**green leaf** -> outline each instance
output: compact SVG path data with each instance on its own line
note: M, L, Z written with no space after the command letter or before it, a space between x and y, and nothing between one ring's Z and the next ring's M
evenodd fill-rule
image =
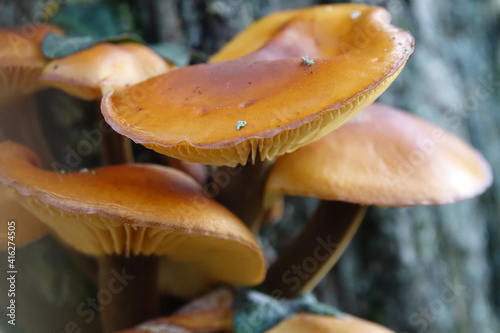
M115 9L102 3L94 4L75 4L63 6L50 21L63 29L70 35L90 36L97 38L107 37L117 35L124 31L123 23L120 20Z
M86 49L91 47L99 43L107 42L110 43L118 43L131 42L144 43L141 37L134 34L123 34L115 36L99 38L88 36L62 36L50 33L44 39L42 45L42 50L44 55L49 58L61 58Z
M170 43L166 43L150 44L149 46L150 48L165 59L173 63L179 67L183 67L189 64L191 56L189 51L185 48L177 44Z
M344 316L341 312L325 304L318 302L316 298L311 294L306 294L293 299L276 299L266 294L250 289L243 289L238 291L235 301L233 327L235 333L260 333L274 326L284 319L290 317L299 312L305 312L338 317Z

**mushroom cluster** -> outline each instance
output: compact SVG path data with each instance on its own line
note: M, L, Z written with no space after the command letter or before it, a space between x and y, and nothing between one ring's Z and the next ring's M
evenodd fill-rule
M275 297L292 297L311 291L336 262L358 228L368 205L421 205L450 203L481 194L491 183L491 171L486 161L470 146L450 134L400 110L373 103L398 76L412 52L414 41L410 33L390 24L390 14L382 8L358 4L340 4L313 7L274 13L257 21L204 63L178 68L146 46L132 42L112 43L103 41L50 61L41 50L41 40L49 33L64 34L58 27L40 25L37 35L25 38L15 30L0 30L0 38L17 41L0 44L1 120L0 133L6 141L0 143L0 187L2 214L8 214L33 231L33 240L48 230L63 243L84 254L95 258L98 263L98 284L104 289L118 273L126 277L126 286L108 302L102 302L101 316L104 332L156 332L166 328L177 331L212 332L232 330L233 293L224 289L161 320L160 300L166 296L190 300L218 286L259 286ZM34 91L51 86L79 99L100 101L97 114L113 128L101 141L102 166L74 171L46 170L54 161L36 117L36 110L24 115L31 127L14 112ZM282 195L311 196L323 200L305 229L266 271L265 255L256 238L262 221L277 206ZM382 327L347 315L336 317L319 314L297 313L266 332L344 331L349 332L390 332ZM318 254L318 239L336 246L322 249L321 255L307 275L289 287L284 276L291 268ZM415 150L418 139L432 145L424 161L410 170L401 168L400 157ZM152 150L148 163L135 163L132 141ZM27 137L14 135L5 120L12 118Z

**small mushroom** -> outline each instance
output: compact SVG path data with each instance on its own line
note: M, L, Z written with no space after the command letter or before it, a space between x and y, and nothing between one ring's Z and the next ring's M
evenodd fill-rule
M28 146L40 155L43 165L48 167L53 159L51 150L47 143L42 129L33 94L45 86L38 80L43 68L49 60L43 56L41 49L41 43L46 34L50 33L63 34L62 30L52 25L39 23L16 27L11 29L0 28L0 139L9 139ZM10 198L6 190L2 189L0 195L0 217L2 221L2 228L0 235L6 238L8 231L6 221L14 220L16 224L16 246L25 245L45 235L48 231L47 227L31 214ZM2 249L7 248L7 243L2 241Z
M95 100L100 99L102 95L112 90L119 90L173 69L174 65L168 62L146 46L136 43L124 43L118 44L100 43L89 48L62 58L52 60L44 69L40 78L47 85L55 87L75 97L85 100ZM133 162L133 154L129 139L114 132L109 133L103 133L102 153L104 162L107 165ZM97 111L98 118L102 118L100 107Z
M47 24L39 23L35 25L20 26L12 29L0 28L0 80L1 84L0 95L0 103L6 103L22 96L29 95L45 86L39 81L39 77L44 67L49 61L42 53L41 46L42 41L46 34L50 33L63 34L63 31L57 27Z
M103 95L112 90L120 90L173 69L174 65L166 61L146 46L136 43L123 43L119 44L102 43L65 57L52 60L44 69L40 79L45 83L55 87L73 96L86 100L93 100L100 99Z
M349 315L344 315L341 317L337 317L313 314L305 313L299 313L290 318L284 320L274 327L264 332L267 333L303 333L310 332L333 333L395 333L394 331L369 321Z
M479 195L491 185L492 173L489 165L477 151L457 137L413 115L382 104L372 104L345 125L316 142L278 159L270 172L266 188L266 201L268 205L283 194L314 197L322 199L316 213L299 236L270 268L265 283L269 290L278 290L289 296L311 290L336 262L354 234L362 219L367 205L388 206L437 205L452 203ZM314 259L314 263L308 263L308 273L291 286L284 284L283 275L294 265L300 265L309 257ZM320 255L315 250L322 244L332 245L322 249Z
M32 151L8 141L0 144L0 182L14 191L18 200L51 228L60 239L70 246L83 253L99 257L99 281L102 289L107 287L117 273L128 279L120 292L112 295L113 301L103 306L102 315L106 332L130 327L155 315L158 307L157 282L156 278L159 256L166 256L170 264L171 293L180 296L189 296L202 292L214 284L245 285L254 285L263 281L265 269L262 252L250 231L231 213L215 201L205 197L199 184L189 176L171 168L142 164L110 166L81 172L61 174L37 168L38 160ZM182 284L183 289L174 289Z
M47 144L41 127L33 94L45 86L39 79L42 70L49 60L42 54L41 45L44 36L49 33L63 34L62 30L52 25L39 23L16 27L11 29L0 28L0 138L9 139L28 146L36 151L41 157L45 167L53 160L51 151Z

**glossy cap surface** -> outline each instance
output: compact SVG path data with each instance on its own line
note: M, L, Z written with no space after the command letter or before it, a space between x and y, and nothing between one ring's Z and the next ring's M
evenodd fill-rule
M396 77L413 50L413 39L410 34L391 25L389 13L381 8L361 5L345 4L312 7L269 15L251 26L232 41L212 59L212 63L190 66L166 73L126 89L106 95L102 103L103 113L108 123L118 132L156 151L176 158L204 164L235 166L259 157L264 160L290 152L317 139L336 128L381 94Z
M76 97L87 100L99 99L107 92L114 89L119 90L145 80L153 76L166 72L174 66L166 61L146 46L135 43L124 43L120 44L102 43L60 59L52 60L44 69L41 78L46 84L56 87Z

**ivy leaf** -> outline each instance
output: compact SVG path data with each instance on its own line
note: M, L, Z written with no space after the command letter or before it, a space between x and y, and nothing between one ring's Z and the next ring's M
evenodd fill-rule
M150 48L166 60L173 63L179 67L183 67L189 64L191 56L189 51L185 48L177 44L163 42L165 43L151 44L149 46Z
M62 36L50 33L44 39L42 45L42 51L45 56L49 58L61 58L86 49L91 47L99 43L107 42L110 43L120 43L129 42L144 43L141 37L130 33L107 37L98 38L90 36Z
M235 301L234 310L233 328L235 333L259 333L269 329L277 324L284 319L288 318L299 312L305 312L338 317L344 316L341 312L325 304L318 302L316 298L311 294L305 294L293 299L277 299L263 293L253 290L243 289L238 291Z

